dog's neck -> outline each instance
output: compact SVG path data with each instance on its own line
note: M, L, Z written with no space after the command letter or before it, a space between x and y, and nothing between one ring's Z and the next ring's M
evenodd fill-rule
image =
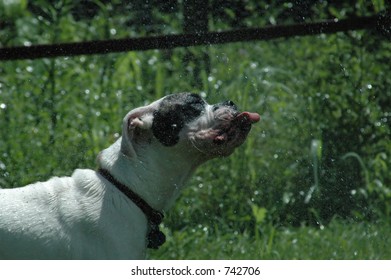
M204 160L193 158L189 158L178 151L174 151L157 143L149 145L139 152L137 158L130 158L121 152L121 137L117 142L101 152L98 158L98 163L99 167L108 170L116 179L130 188L156 210L167 210L177 198L185 183L196 169Z

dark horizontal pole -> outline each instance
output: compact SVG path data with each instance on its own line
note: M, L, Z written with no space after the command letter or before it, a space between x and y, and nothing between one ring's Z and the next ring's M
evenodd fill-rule
M101 54L132 51L142 51L156 49L171 49L179 47L186 47L204 45L221 44L245 41L267 40L297 36L315 35L325 33L325 34L350 31L350 30L371 29L377 28L382 16L376 15L374 16L353 18L335 21L331 20L313 23L308 23L279 26L270 26L262 28L250 28L226 31L194 34L184 34L146 37L121 39L105 40L82 42L53 44L51 45L39 45L12 47L0 48L0 60L36 59L41 58L48 58L64 56L71 56Z

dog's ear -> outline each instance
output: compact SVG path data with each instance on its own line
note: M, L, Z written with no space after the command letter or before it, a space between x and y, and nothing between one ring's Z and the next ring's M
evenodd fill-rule
M136 153L133 146L134 143L140 140L142 133L143 130L148 130L152 127L153 117L153 113L156 109L156 105L154 103L148 106L137 108L129 112L125 117L123 121L122 135L121 148L122 153L129 157L137 157Z

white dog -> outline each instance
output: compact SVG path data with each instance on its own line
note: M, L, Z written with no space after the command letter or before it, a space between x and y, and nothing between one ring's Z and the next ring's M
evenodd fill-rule
M185 93L169 95L147 106L134 109L126 115L123 122L122 135L114 144L101 152L98 157L99 170L77 169L71 177L53 178L46 182L40 182L21 188L0 190L0 259L145 259L146 248L156 248L164 242L165 236L158 230L163 214L175 200L187 179L199 165L212 158L230 155L234 149L243 143L253 123L259 121L259 114L244 112L240 113L231 100L211 106L196 94Z

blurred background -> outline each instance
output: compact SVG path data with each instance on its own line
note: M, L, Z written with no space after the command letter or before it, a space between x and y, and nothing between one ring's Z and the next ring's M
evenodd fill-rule
M166 244L157 251L149 251L149 258L158 259L391 259L391 172L391 125L391 63L390 24L380 24L378 28L317 35L193 47L80 56L0 61L0 187L15 187L46 180L53 176L70 176L75 168L96 168L95 159L98 153L120 137L122 117L130 110L168 94L187 91L201 94L210 104L231 98L243 110L259 112L262 121L254 126L246 143L229 158L216 159L199 168L176 204L167 214L163 229L168 237ZM339 20L384 14L389 23L390 5L384 0L360 1L310 1L228 0L108 1L0 0L0 48L64 43L241 29L317 22L324 20Z

